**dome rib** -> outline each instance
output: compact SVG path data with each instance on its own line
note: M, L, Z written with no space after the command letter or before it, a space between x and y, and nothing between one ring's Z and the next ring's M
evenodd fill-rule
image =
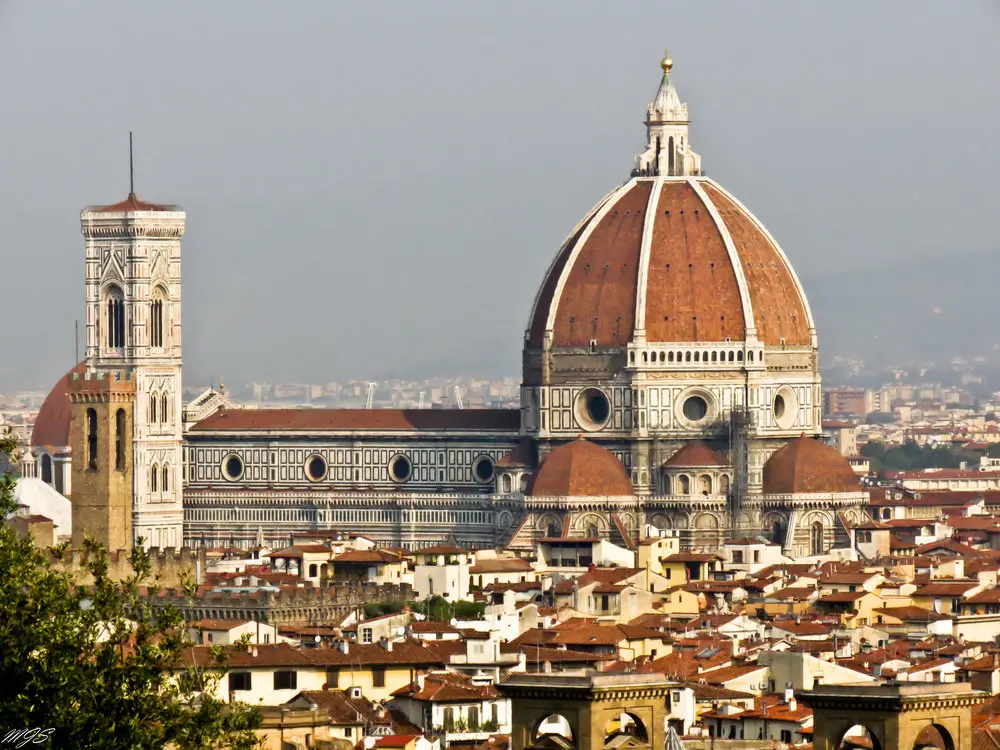
M638 280L639 254L649 196L652 184L650 180L628 182L601 208L575 246L572 254L562 271L548 319L547 330L552 330L552 346L586 346L594 339L599 346L623 346L632 339L634 328L634 302Z
M744 320L745 336L748 339L756 337L756 329L752 302L741 258L729 230L716 207L697 180L689 179L688 181L713 219L725 245L739 291Z
M543 281L535 297L529 318L525 337L527 345L537 347L542 345L556 291L564 269L577 244L594 217L620 188L616 187L603 196L573 229L550 264Z
M663 186L664 177L657 177L654 181L647 206L643 229L643 235L640 247L635 313L635 337L640 338L645 338L646 314L646 301L648 285L648 269L657 209Z
M757 313L755 317L758 339L769 345L776 346L782 343L795 346L806 346L814 343L815 329L811 313L803 289L788 260L778 244L753 214L725 189L711 181L706 181L703 188L716 205L721 216L738 247L746 269L747 287ZM767 262L776 255L782 266L774 267L774 261Z

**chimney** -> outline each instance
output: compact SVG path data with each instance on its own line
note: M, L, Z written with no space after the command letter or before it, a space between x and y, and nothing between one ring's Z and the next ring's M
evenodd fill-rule
M255 659L258 655L258 649L256 644L254 644L251 650L251 654Z
M349 654L349 641L343 640L338 642L338 647L343 654Z
M784 699L785 703L789 705L790 710L795 710L794 705L796 701L793 690L793 686L791 682L786 682L784 694Z
M547 660L543 662L543 672L547 674L552 673L552 665L551 661Z

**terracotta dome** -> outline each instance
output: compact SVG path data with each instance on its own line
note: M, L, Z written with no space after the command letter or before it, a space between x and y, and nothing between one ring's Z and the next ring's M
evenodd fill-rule
M64 448L69 446L70 436L71 405L68 393L70 381L74 373L83 374L86 370L86 362L80 362L58 381L48 394L39 411L34 424L30 443L32 447Z
M633 485L624 466L613 454L596 444L582 438L558 447L545 457L533 481L530 494L536 496L630 496L634 494Z
M706 442L699 440L689 441L662 464L665 468L708 467L715 466L729 466L730 462L728 458L712 448Z
M847 460L838 451L819 440L804 435L791 441L770 456L763 468L763 494L832 493L862 492L859 479Z
M760 222L726 190L707 177L690 175L675 177L635 177L611 193L595 206L556 255L536 299L525 338L529 347L541 347L551 331L551 347L625 346L641 331L648 342L702 342L743 341L752 335L768 346L807 347L813 345L814 323L805 295L786 256Z

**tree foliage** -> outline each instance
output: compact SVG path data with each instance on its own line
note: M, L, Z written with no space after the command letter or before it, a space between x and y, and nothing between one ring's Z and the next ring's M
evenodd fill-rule
M871 468L877 471L883 469L892 471L911 470L918 470L930 468L959 468L963 462L968 466L978 465L978 454L948 445L918 445L913 439L902 444L889 447L878 441L872 441L862 446L859 452L870 460Z
M210 669L187 668L181 679L175 679L186 637L180 612L172 608L153 615L141 589L152 581L150 561L139 547L132 556L134 575L118 583L109 578L107 551L89 541L87 570L94 577L92 586L77 586L71 576L52 564L49 552L39 549L30 538L19 537L7 524L0 524L0 726L4 731L40 729L54 748L178 748L255 747L258 743L253 730L260 725L260 714L244 704L226 704L214 697L212 691L225 672L223 651L216 649ZM14 510L14 480L9 472L0 481L0 518L7 519ZM16 445L8 431L0 444L0 456L12 457ZM55 554L66 554L65 546Z

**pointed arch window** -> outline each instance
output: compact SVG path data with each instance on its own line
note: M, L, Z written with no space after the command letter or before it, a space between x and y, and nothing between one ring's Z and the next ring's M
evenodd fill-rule
M170 473L169 464L165 464L162 468L161 473L161 490L164 492L169 492L170 486Z
M153 464L150 471L150 492L155 494L158 490L159 468L157 464Z
M810 531L811 555L820 555L824 553L824 527L821 521L817 521L812 524Z
M161 423L168 423L168 399L166 394L163 394L161 398L160 409L160 419Z
M165 295L162 288L158 288L154 291L150 306L149 328L150 332L150 346L161 349L164 345L164 305Z
M124 296L120 288L113 286L108 288L105 294L106 318L106 344L108 348L123 348L125 344L125 329L126 331Z
M675 176L675 154L674 139L671 135L668 140L668 171L670 176Z
M97 442L98 436L97 415L96 410L92 408L88 408L86 413L87 415L87 469L92 470L97 470Z
M125 467L125 444L124 444L126 424L126 415L124 409L118 409L116 413L115 424L116 424L115 443L115 468L119 471L123 471Z
M51 456L47 454L43 454L41 460L41 478L44 483L51 485L53 482L53 464Z
M149 412L150 410L149 419L150 423L155 423L158 421L157 418L158 398L156 394L152 394L150 397L149 406Z

